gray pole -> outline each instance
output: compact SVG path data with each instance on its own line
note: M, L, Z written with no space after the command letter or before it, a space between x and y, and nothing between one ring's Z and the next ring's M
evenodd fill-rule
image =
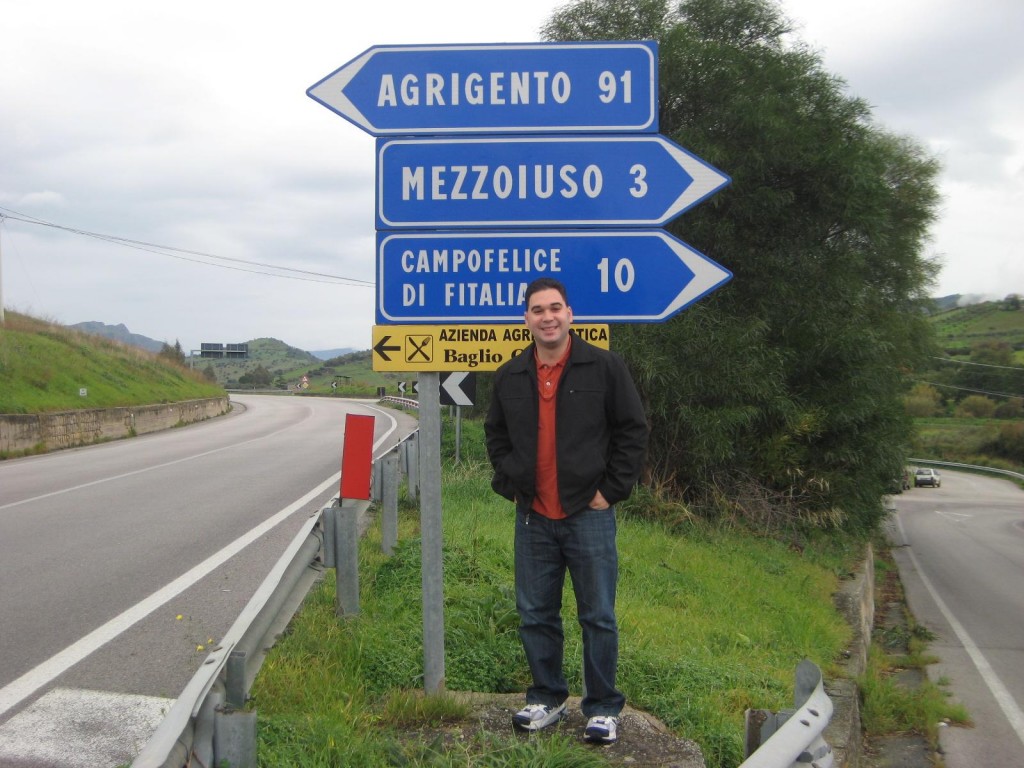
M422 562L422 586L425 690L428 695L442 692L445 678L444 659L443 573L443 553L440 452L441 425L440 402L440 378L437 372L419 374L419 416L420 420L418 444L420 468L420 503Z
M3 292L2 267L2 232L5 215L0 214L0 326L4 325L5 321L4 309Z
M336 595L336 615L340 617L351 616L359 613L359 592L358 547L359 538L357 501L348 499L339 499L339 506L330 508L329 512L336 516L334 526L335 545Z

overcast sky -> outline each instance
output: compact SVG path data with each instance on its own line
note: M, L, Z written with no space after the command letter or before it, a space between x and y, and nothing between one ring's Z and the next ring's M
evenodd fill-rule
M306 89L369 47L381 44L534 41L558 2L531 0L495 4L474 0L273 3L211 1L3 0L0 30L0 211L94 234L102 238L7 219L0 230L4 306L65 324L89 321L126 325L131 331L196 350L201 342L238 342L270 335L302 349L369 348L374 317L373 138L307 97ZM1022 0L784 0L783 9L798 25L800 37L823 54L826 66L873 106L877 123L897 133L913 135L942 160L942 209L927 254L943 261L934 295L1024 293L1020 222L1024 205L1024 7ZM172 252L110 242L111 237L180 249ZM275 271L257 264L289 267L291 279L252 273Z

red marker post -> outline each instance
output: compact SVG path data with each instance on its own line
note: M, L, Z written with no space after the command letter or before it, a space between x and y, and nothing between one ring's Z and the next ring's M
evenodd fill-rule
M370 499L372 475L372 454L375 418L367 415L346 414L340 485L340 499Z

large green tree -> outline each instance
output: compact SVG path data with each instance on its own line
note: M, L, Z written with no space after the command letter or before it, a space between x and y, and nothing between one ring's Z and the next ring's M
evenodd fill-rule
M922 253L937 204L936 163L913 141L877 127L865 102L848 94L844 81L824 70L820 56L799 43L778 7L765 0L583 0L556 11L543 31L548 40L655 39L660 43L660 131L733 177L732 185L671 223L669 230L733 272L734 280L664 324L615 327L612 341L630 363L652 416L651 480L675 487L700 509L744 515L759 522L795 521L870 529L882 515L881 497L900 472L912 427L901 402L907 388L906 374L929 354L930 332L921 312L934 269Z

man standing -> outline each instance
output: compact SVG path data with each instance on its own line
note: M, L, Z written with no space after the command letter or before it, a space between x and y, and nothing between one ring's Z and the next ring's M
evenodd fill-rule
M512 717L515 726L534 731L557 722L564 715L568 689L563 670L562 590L567 569L572 581L583 638L583 713L588 719L584 738L594 742L614 743L625 698L617 689L618 633L615 611L617 572L615 504L627 498L640 475L649 434L643 407L625 364L618 355L589 345L570 329L572 313L563 284L553 278L540 278L527 286L525 320L534 340L530 347L501 366L495 375L493 397L485 425L488 456L494 469L492 486L497 493L516 503L515 544L515 586L521 638L534 683L526 692L526 706Z

